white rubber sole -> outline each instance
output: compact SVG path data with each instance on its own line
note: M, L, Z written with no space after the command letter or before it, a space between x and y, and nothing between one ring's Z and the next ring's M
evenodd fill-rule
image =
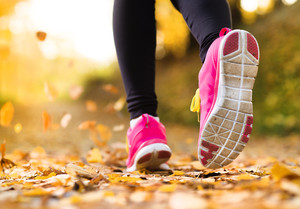
M126 170L127 172L131 172L137 170L139 170L145 168L148 170L168 170L170 169L168 165L166 163L169 159L170 158L172 153L171 150L168 145L161 143L156 143L144 147L136 154L135 159L133 165Z
M218 95L214 106L208 118L201 134L201 138L198 149L199 159L205 167L214 169L223 167L231 163L240 153L244 148L249 139L252 130L253 116L252 91L258 69L259 59L259 50L258 43L252 35L246 31L240 30L233 30L226 35L222 40L219 48L220 64Z

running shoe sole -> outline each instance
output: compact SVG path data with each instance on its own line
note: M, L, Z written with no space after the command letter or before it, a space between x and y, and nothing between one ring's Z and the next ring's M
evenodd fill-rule
M259 61L259 47L257 42L253 35L246 31L242 30L233 30L226 35L221 41L219 49L219 57L220 59L219 72L217 72L218 90L214 105L207 119L201 135L200 145L198 149L199 159L205 167L214 169L223 167L231 163L240 153L244 148L248 141L252 130L253 118L252 91L257 73Z
M172 153L171 150L168 145L161 143L155 143L150 145L149 145L142 148L138 151L134 159L135 159L133 164L131 167L127 168L127 171L130 172L137 170L141 170L141 169L145 168L148 170L169 170L169 165L165 164L169 159L170 158Z

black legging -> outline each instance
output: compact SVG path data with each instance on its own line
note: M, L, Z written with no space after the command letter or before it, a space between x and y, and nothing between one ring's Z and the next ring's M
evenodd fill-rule
M155 59L156 37L155 8L155 0L114 0L113 24L114 38L118 60L127 96L128 109L132 119L137 117L145 113L155 116L157 115L157 101L155 91ZM231 16L229 7L226 0L171 0L174 6L183 16L191 32L199 44L200 48L200 58L204 62L207 51L210 45L218 36L220 29L224 27L231 28Z

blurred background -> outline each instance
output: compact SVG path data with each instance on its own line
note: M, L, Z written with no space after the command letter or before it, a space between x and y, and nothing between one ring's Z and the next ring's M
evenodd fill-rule
M80 146L81 138L88 138L88 134L77 130L78 125L84 120L95 120L108 126L115 133L114 138L124 138L128 120L128 115L124 101L125 95L116 59L112 29L112 16L113 0L0 0L0 107L9 101L14 105L14 118L8 127L0 126L0 139L15 140L20 139L19 143L39 143L43 140L61 139L66 138L77 143L76 147ZM300 3L296 0L229 0L233 18L233 27L247 30L254 34L260 44L261 62L254 90L254 136L287 136L300 133ZM186 127L187 133L195 134L198 126L196 114L189 112L189 105L197 86L197 77L201 64L199 56L199 47L190 33L181 15L173 7L169 0L156 0L157 36L157 93L159 101L159 116L166 123L179 125L174 130L180 131L180 127ZM72 119L68 127L58 127L59 122L67 112L71 115ZM45 131L45 111L52 117L52 130ZM61 140L62 147L66 141ZM192 136L197 139L197 134ZM11 142L11 147L16 145Z

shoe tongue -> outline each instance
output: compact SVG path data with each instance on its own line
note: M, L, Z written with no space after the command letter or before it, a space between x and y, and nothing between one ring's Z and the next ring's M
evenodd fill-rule
M153 116L146 114L144 114L142 115L137 118L131 120L130 123L130 127L133 128L140 122L144 119L145 121L146 126L149 123L150 119L150 117L155 119L158 122L160 122L159 117L155 116Z

